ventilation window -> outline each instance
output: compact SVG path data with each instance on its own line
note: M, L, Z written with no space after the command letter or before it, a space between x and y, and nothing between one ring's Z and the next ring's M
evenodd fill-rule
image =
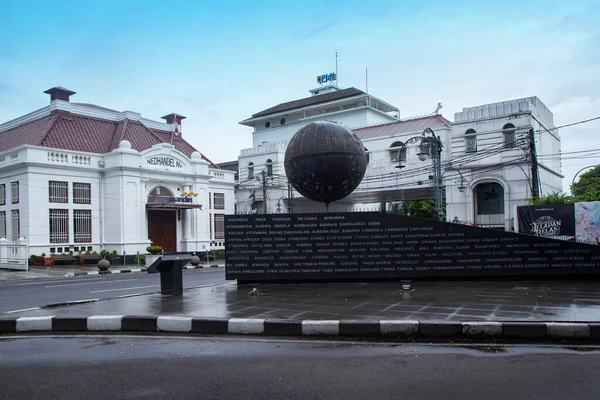
M514 125L509 123L509 124L504 125L503 129L502 129L504 137L504 147L506 148L510 148L515 147L516 142L515 138L515 134L516 130Z
M473 129L468 129L465 133L465 144L466 152L476 152L477 150L477 140L476 131Z
M284 119L283 117L280 121L280 124L283 125L286 123L285 117Z
M265 124L265 128L269 128L271 124L270 123L268 120Z

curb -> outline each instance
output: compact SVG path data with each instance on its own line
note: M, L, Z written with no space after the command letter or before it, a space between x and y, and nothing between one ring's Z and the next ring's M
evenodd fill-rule
M104 271L95 271L83 272L69 273L65 274L65 277L84 276L101 275L105 275L127 273L146 272L148 268L135 268L131 269L112 270ZM218 265L203 265L193 266L189 265L182 268L188 270L199 269L214 268L225 267Z
M0 333L43 332L160 332L281 336L360 337L464 339L542 339L563 340L567 339L586 340L600 340L600 323L558 322L473 322L380 320L376 321L350 320L309 320L222 318L202 318L170 316L100 315L87 317L65 317L47 316L0 318Z

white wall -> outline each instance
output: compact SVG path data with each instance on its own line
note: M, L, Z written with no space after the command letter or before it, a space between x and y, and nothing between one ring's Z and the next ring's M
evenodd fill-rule
M203 204L203 208L183 212L182 219L177 222L178 251L200 251L210 247L208 219L208 193L213 190L225 194L225 214L233 214L235 202L234 187L234 172L210 169L209 164L197 155L193 155L191 160L168 145L158 145L140 154L126 147L118 149L106 155L100 155L56 150L31 146L0 154L0 183L6 183L7 204L0 208L7 212L7 233L11 232L11 209L20 209L21 235L25 237L30 248L30 254L50 253L50 248L63 248L63 252L68 252L68 246L85 247L92 246L93 250L116 250L120 255L124 251L128 254L145 253L145 249L150 243L148 237L146 203L149 192L156 186L166 186L176 196L183 191L193 191L199 194L193 201ZM69 209L69 243L51 244L49 236L49 208ZM92 209L92 243L74 243L73 213L74 209ZM49 203L48 183L51 180L68 182L69 203ZM91 183L91 204L72 204L73 182ZM167 154L182 162L180 167L149 165L147 159ZM10 181L20 181L20 202L12 206L10 200ZM184 238L185 215L189 211L190 235ZM105 163L102 168L99 162Z

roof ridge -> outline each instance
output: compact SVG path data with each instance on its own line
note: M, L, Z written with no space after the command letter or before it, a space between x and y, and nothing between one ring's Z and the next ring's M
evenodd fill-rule
M127 125L128 119L124 119L124 120L117 123L112 137L107 150L109 153L113 148L117 148L119 144L123 139L124 138L127 127ZM115 143L115 139L119 138L117 139L119 139L117 143ZM120 135L119 133L119 128L121 131Z
M452 123L441 114L429 114L415 117L411 117L394 121L380 122L372 124L360 126L351 130L357 130L364 129L381 126L401 123L408 122L435 117L440 117L449 124Z
M155 138L159 140L160 143L165 143L153 130L149 128L144 124L140 121L135 121L140 123L139 124L143 126L143 128L150 132ZM167 130L166 132L168 132Z
M59 114L55 114L51 119L46 128L40 136L40 138L37 142L36 145L41 146L44 140L58 119L59 118Z

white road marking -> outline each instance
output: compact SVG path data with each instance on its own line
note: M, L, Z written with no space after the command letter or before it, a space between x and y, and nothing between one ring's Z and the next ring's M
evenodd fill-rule
M110 289L106 290L94 291L89 292L91 293L99 293L115 291L127 290L134 289L138 289L154 287L158 287L161 285L150 285L146 286L142 286L125 288Z
M53 283L59 283L67 281L71 281L73 280L62 279L61 280L51 281L36 282L28 283L23 283L13 285L15 286L22 286L35 285L39 285ZM101 280L104 278L90 278L85 280L87 281L96 280Z
M115 283L129 281L135 281L139 279L126 279L124 280L115 280L99 282L94 282L76 283L72 284L56 285L45 286L46 288L63 287L70 286L87 285L98 284L111 283Z
M40 307L32 307L34 308L29 308L17 310L8 311L4 312L4 314L8 314L22 312L31 311L40 309Z

